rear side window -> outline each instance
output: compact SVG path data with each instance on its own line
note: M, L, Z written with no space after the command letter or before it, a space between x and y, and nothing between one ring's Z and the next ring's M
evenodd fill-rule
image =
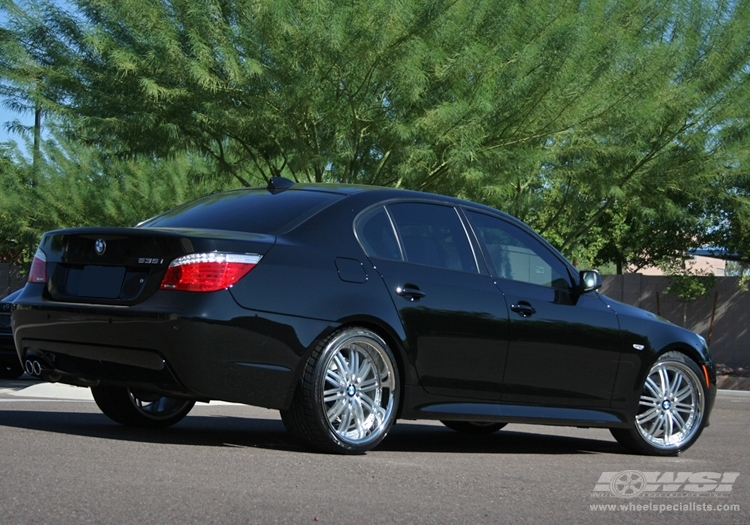
M344 198L341 194L290 189L276 193L272 193L264 189L248 189L210 195L177 207L143 223L141 227L168 228L186 228L213 229L265 234L276 234L292 228L339 199Z
M468 272L477 272L477 265L466 232L455 208L451 207L424 203L399 203L388 205L387 209L392 217L401 240L405 260L412 263Z
M365 251L369 256L377 258L396 260L402 260L401 251L391 221L386 212L385 208L381 207L369 213L360 220L357 225L358 237Z

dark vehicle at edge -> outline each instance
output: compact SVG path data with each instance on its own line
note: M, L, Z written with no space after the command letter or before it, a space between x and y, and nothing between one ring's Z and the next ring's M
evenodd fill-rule
M11 326L11 312L12 304L16 297L20 294L20 289L0 299L0 379L15 379L21 376L24 371L15 348Z
M244 189L205 197L170 210L133 228L78 228L48 232L42 239L23 292L16 298L12 315L16 348L26 371L43 379L90 387L100 410L114 421L130 426L163 427L179 422L197 401L222 400L279 409L287 430L312 449L338 453L362 453L378 445L397 419L432 419L467 435L493 432L511 422L609 428L618 441L638 454L677 455L693 444L707 424L716 393L716 373L703 337L600 294L601 278L596 271L580 271L522 222L494 209L458 199L404 190L342 185L300 184L274 177L267 188Z

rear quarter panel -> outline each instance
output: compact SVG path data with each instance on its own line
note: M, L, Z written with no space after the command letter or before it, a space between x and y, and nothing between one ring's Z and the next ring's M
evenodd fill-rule
M352 224L362 207L356 203L346 204L355 197L349 197L342 202L328 208L290 233L279 235L274 246L251 272L230 290L239 305L251 310L282 314L298 317L331 321L331 331L342 325L358 325L373 328L390 343L402 364L404 379L408 384L418 382L405 349L405 337L401 323L384 283L357 241ZM361 279L358 275L356 264L361 266ZM323 339L328 333L321 333L319 339Z

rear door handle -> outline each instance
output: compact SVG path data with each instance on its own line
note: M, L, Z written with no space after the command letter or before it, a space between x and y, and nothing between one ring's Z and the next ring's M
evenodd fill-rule
M511 305L510 309L515 312L521 315L522 317L526 318L536 313L536 311L531 305L531 304L525 301L519 301L518 304Z
M416 285L410 284L406 284L402 287L400 286L396 288L396 294L412 302L420 300L427 295L419 289Z

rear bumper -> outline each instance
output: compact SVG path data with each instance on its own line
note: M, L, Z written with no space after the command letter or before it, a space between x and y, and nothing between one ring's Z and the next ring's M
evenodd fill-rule
M332 329L330 322L247 310L238 306L227 290L208 294L176 292L160 292L144 303L130 307L106 307L27 300L21 295L13 314L16 348L22 361L30 356L39 359L48 377L75 384L108 383L148 389L168 395L239 402L271 408L288 408L300 371L300 365L319 337Z

